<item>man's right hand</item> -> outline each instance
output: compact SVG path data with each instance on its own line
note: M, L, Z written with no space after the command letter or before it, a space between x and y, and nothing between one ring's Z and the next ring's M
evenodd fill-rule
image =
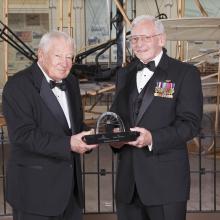
M70 141L71 151L78 152L76 153L82 154L95 148L99 146L97 144L91 145L87 145L82 139L82 137L86 135L90 135L91 133L91 131L84 131L75 135L72 135Z

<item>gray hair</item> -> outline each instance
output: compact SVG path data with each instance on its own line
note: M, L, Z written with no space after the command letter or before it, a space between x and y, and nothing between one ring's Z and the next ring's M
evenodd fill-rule
M73 38L69 37L71 36L69 35L65 32L54 30L49 32L45 34L44 34L39 43L38 48L41 49L46 52L48 51L51 44L51 41L54 39L58 39L62 38L63 39L72 46L74 52L75 47L75 43L73 39Z
M131 32L133 28L138 24L144 21L150 21L154 23L155 27L156 30L158 34L164 33L165 32L164 27L161 21L150 15L141 15L137 17L132 21L131 26Z

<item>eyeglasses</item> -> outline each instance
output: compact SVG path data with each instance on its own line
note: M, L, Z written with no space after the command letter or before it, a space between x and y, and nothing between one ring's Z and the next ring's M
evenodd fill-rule
M70 55L65 55L67 56L59 54L54 54L54 56L57 60L62 61L60 60L65 60L70 63L71 61L71 63L74 62L75 58L74 56Z
M140 40L145 43L150 42L154 36L155 37L160 35L162 34L156 34L154 35L149 36L145 35L141 35L131 36L129 39L132 44L135 44Z

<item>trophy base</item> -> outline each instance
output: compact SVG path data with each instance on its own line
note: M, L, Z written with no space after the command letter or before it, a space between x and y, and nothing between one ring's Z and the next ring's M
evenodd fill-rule
M107 133L96 134L92 135L86 135L83 137L83 141L87 144L96 144L105 143L122 142L135 141L140 134L140 132L132 131L127 131L125 132Z

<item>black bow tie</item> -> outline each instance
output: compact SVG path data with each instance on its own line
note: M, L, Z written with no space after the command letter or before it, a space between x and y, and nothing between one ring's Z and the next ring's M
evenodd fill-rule
M144 68L148 68L150 71L154 72L156 68L155 63L154 61L152 61L148 62L147 64L145 64L141 62L138 63L137 67L137 71L140 71Z
M50 88L53 89L55 87L59 88L60 90L65 91L66 89L66 85L64 81L60 82L56 82L52 80L50 80L49 85L50 83Z

